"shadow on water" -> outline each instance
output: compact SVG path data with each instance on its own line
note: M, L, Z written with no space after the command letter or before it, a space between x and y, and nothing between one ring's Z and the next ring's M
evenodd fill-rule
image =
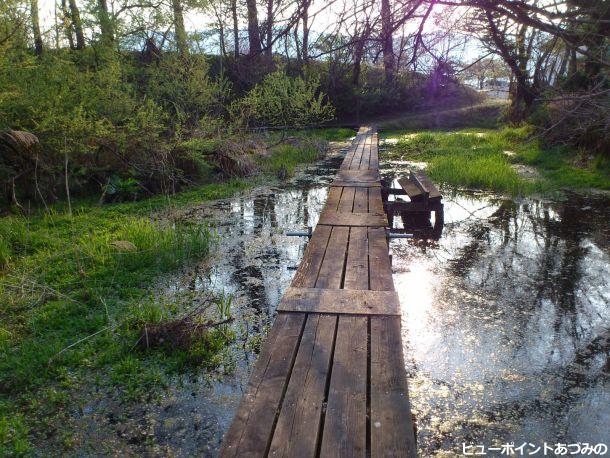
M546 202L530 199L517 202L486 194L450 192L444 189L445 223L441 237L392 240L394 279L403 306L403 333L412 404L418 426L418 444L422 457L440 453L461 454L463 442L489 445L503 443L608 442L607 426L610 422L610 319L608 199L573 196L562 202ZM178 455L215 454L239 402L264 335L273 320L279 299L289 284L302 255L307 239L282 236L285 230L301 230L316 223L341 156L334 155L280 188L260 188L251 193L189 210L183 218L213 222L219 233L218 256L207 265L189 268L170 286L170 292L189 288L196 291L212 290L233 294L238 340L234 347L235 371L219 380L202 384L200 379L172 389L155 414L159 416L155 433L156 441Z

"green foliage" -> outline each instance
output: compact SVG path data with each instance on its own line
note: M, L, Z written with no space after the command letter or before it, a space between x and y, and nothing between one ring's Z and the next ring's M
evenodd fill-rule
M293 175L298 164L305 163L309 163L313 162L319 158L321 153L320 148L315 145L294 145L285 144L276 146L270 156L261 160L266 170L271 171L273 174L285 177Z
M327 102L324 94L319 91L319 82L316 78L306 79L299 77L290 77L281 69L266 76L262 83L257 84L243 99L236 103L234 110L242 115L248 124L271 127L301 127L320 124L334 118L334 108Z
M388 132L383 135L387 138L395 139L396 143L390 146L388 154L392 157L428 163L427 171L434 180L452 185L491 190L512 195L521 195L535 193L552 193L564 188L575 189L610 189L610 182L607 169L593 164L586 166L577 166L573 161L574 153L567 148L546 148L532 137L533 128L527 125L517 128L506 128L495 130L467 129L453 132L420 132L416 133ZM526 177L520 175L518 167L523 165L535 167L535 171Z
M25 456L30 454L31 448L28 438L28 429L22 415L16 415L12 412L8 410L4 404L0 403L0 456Z

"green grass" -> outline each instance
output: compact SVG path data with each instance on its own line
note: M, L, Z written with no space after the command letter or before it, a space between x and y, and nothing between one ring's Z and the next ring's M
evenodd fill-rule
M297 165L304 163L312 163L320 157L321 153L320 149L314 145L303 145L295 146L288 144L282 144L274 148L270 156L260 159L259 163L263 166L264 170L272 173L277 176L283 172L286 176L292 176L295 172Z
M288 137L305 138L309 140L340 141L344 141L348 140L356 135L356 130L347 128L337 127L332 128L321 128L297 130L289 130L283 132L283 137ZM272 132L272 138L279 139L282 135L281 131Z
M380 129L387 131L407 130L412 131L417 131L435 129L446 129L473 128L493 129L498 127L498 120L502 111L506 108L506 102L494 100L489 100L484 102L466 106L445 108L441 105L437 108L431 110L421 111L405 115L382 121L379 125Z
M135 347L144 325L165 322L178 316L194 302L190 290L170 299L159 299L151 288L161 276L172 272L189 261L203 259L214 249L215 235L206 225L174 221L163 216L177 209L211 199L223 198L269 180L283 168L291 175L298 163L315 161L320 155L319 145L305 144L296 146L280 145L261 164L262 173L257 176L198 186L169 197L160 195L142 201L98 206L93 198L73 201L73 213L69 216L66 203L58 202L48 214L41 210L29 217L12 216L0 218L0 378L0 456L30 454L34 443L51 439L70 448L72 432L63 427L82 387L97 383L117 390L125 403L154 396L166 386L174 373L194 368L231 368L231 358L223 353L234 336L229 329L212 330L205 334L188 349L166 348L142 350ZM219 318L229 314L228 298L218 298L209 316Z
M427 171L430 177L437 182L458 186L495 191L511 195L545 194L554 193L563 189L586 190L592 188L608 190L610 186L609 170L606 164L593 162L586 167L576 165L579 155L566 148L545 148L536 140L531 138L531 129L526 126L520 128L484 129L465 129L447 132L432 131L416 132L402 130L384 132L381 137L398 140L395 145L389 145L388 156L395 158L428 163ZM524 178L513 168L514 163L534 167L540 176L533 178Z

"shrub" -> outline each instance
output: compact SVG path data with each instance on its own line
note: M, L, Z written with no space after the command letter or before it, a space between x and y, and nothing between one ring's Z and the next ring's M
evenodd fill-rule
M290 77L281 69L268 75L262 82L258 84L241 100L234 105L234 112L250 125L274 127L302 127L310 125L317 125L334 118L334 108L326 101L326 97L319 89L319 80L315 78L305 79L298 77Z

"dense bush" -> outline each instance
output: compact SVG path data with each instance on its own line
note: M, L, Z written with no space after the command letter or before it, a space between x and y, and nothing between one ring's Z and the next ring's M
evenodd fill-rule
M299 77L289 77L282 68L264 77L263 81L257 85L235 104L234 109L244 120L248 124L273 127L302 127L312 125L317 125L334 118L334 108L325 99L325 95L319 91L319 81L315 78L306 79Z
M321 92L317 80L289 77L281 70L272 73L241 99L235 99L230 82L223 78L212 78L204 55L181 56L170 53L163 54L160 59L150 61L132 53L120 53L104 48L90 48L77 52L65 50L49 52L38 59L27 52L14 50L0 54L0 128L32 132L40 139L41 149L12 151L4 147L0 159L0 177L4 185L5 203L14 204L21 200L53 200L65 194L65 169L72 194L99 193L107 200L131 199L158 192L172 192L200 177L210 179L210 166L217 167L225 163L227 142L243 124L300 126L322 122L332 118L334 111ZM192 148L202 141L215 146L214 151Z

